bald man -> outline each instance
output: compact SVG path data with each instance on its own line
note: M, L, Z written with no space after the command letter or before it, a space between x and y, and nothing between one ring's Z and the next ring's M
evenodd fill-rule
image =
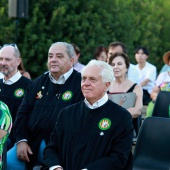
M20 63L21 59L20 58L20 53L16 45L14 44L10 44L8 45L4 45L0 50L0 72L4 75L2 79L0 79L0 101L3 101L9 108L13 121L14 122L19 107L21 103L26 90L31 80L30 80L26 78L21 75L17 68ZM15 141L15 139L12 131L8 139L7 144L8 149L9 149L14 145Z

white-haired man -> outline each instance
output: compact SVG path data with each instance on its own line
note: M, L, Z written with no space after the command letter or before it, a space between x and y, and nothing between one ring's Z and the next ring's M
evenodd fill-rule
M44 151L44 161L47 169L54 170L62 170L60 169L69 170L109 170L113 169L130 170L132 166L132 156L131 151L133 130L132 123L132 118L129 112L118 105L109 100L108 99L107 91L113 79L113 70L108 64L102 61L92 60L83 68L81 74L82 76L81 87L85 100L63 109L60 113L57 123L51 136L50 142Z

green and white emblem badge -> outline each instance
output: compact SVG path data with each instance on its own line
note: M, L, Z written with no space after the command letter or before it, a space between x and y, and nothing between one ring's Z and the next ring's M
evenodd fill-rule
M20 88L19 88L15 90L14 93L15 97L19 98L23 96L24 94L24 89Z
M101 120L100 121L98 124L99 128L102 130L106 130L110 128L111 127L111 123L110 119L106 118L104 118Z
M71 99L73 95L71 91L66 91L62 96L62 100L67 101Z

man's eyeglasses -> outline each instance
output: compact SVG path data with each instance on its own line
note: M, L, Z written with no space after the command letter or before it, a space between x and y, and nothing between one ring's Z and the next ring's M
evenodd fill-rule
M3 47L8 46L12 46L17 49L18 49L17 45L13 43L11 44L4 44Z

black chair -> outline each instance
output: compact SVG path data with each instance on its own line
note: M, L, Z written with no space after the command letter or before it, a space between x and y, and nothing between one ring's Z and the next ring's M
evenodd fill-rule
M150 117L146 118L141 126L138 137L136 145L134 152L134 155L133 170L169 170L170 168L170 118L154 117Z
M155 102L155 106L154 107L152 116L160 117L164 117L169 118L170 116L169 117L170 112L169 114L170 110L169 111L170 107L170 92L164 91L160 91L158 94L157 98Z

